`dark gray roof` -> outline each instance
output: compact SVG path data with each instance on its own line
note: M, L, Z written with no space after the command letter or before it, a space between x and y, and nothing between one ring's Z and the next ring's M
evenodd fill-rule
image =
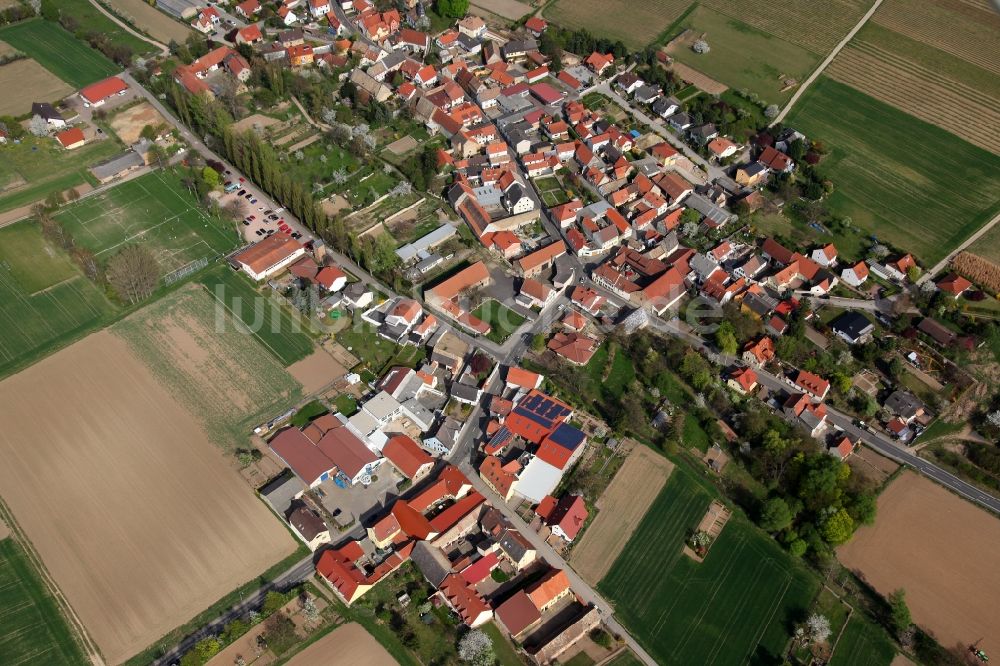
M436 589L446 577L452 573L451 564L439 548L432 546L428 541L418 541L411 552L411 559L425 578Z
M451 386L450 393L453 397L461 400L472 401L478 400L481 393L480 388L459 382L456 382Z
M104 163L90 168L90 170L94 177L102 181L106 179L111 178L127 170L138 167L143 166L145 162L142 156L131 150Z
M31 112L32 116L37 115L47 120L64 120L63 116L48 102L32 102Z
M312 541L316 536L329 529L323 519L312 510L303 504L301 504L288 515L288 521L306 541Z
M853 340L856 340L870 332L874 328L874 324L866 317L860 313L855 311L846 311L840 315L830 323L831 328L836 332L840 333Z
M500 548L515 562L520 561L528 551L533 549L524 537L516 529L510 528L504 532L499 541Z
M917 415L917 412L924 408L923 402L913 394L905 391L897 390L888 397L885 402L885 407L894 413L906 419L910 419Z
M288 511L294 498L306 489L301 480L294 475L280 477L272 481L260 490L260 496L272 507L274 511L284 516Z

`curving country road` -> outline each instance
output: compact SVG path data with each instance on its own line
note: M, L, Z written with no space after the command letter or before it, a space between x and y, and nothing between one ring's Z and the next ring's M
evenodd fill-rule
M90 2L96 9L107 17L113 22L127 32L139 39L155 46L161 51L161 55L165 56L169 55L169 48L164 44L138 32L125 22L120 19L113 13L104 8L97 0L90 0Z

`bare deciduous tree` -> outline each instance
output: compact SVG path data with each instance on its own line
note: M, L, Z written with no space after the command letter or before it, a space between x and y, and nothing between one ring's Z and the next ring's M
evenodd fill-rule
M107 277L109 282L123 300L131 304L135 304L147 298L155 289L158 283L160 275L160 266L149 249L141 245L128 245L121 250L108 262Z

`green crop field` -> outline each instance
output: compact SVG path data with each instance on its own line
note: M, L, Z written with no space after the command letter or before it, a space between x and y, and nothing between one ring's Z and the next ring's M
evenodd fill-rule
M110 321L117 310L93 283L84 277L65 254L45 241L36 224L26 221L0 229L0 359L0 376L7 375L55 349Z
M94 50L56 23L38 19L34 19L3 27L0 31L0 39L34 59L44 67L73 87L78 89L121 71L121 68L98 51Z
M566 28L586 29L596 36L622 41L629 49L638 50L656 40L691 4L691 0L649 0L643 3L632 0L558 0L545 4L544 17Z
M829 662L829 666L888 666L894 659L896 651L889 638L880 627L860 617L851 617L843 633Z
M701 564L681 553L685 538L699 523L713 497L690 472L679 465L616 561L597 588L614 603L618 617L659 663L699 665L779 662L790 636L790 624L808 608L819 587L815 577L740 516L733 515Z
M836 189L827 204L834 212L851 217L854 224L883 240L912 253L926 266L936 263L1000 210L1000 157L970 144L941 129L917 119L834 80L821 77L801 96L786 122L813 139L823 141L831 151L819 165L819 172L830 177Z
M792 77L802 82L816 66L821 58L802 47L700 5L682 23L683 27L691 30L694 35L703 35L711 50L704 54L696 54L687 43L674 43L669 53L677 60L732 88L749 90L756 93L767 103L780 103L792 96L793 90L782 91L782 77Z
M490 299L482 303L472 314L491 326L491 330L486 336L489 340L500 343L507 339L525 321L524 317L495 300Z
M266 349L285 366L303 359L313 351L313 340L305 328L306 324L294 317L288 306L259 291L245 275L235 272L224 263L206 274L199 280L218 302L222 304L249 328Z
M9 664L83 665L86 661L58 607L21 546L11 538L0 540L0 663Z
M106 260L123 245L130 243L144 243L154 252L164 273L176 270L196 260L220 255L236 247L239 238L232 224L208 215L182 186L176 173L157 171L123 183L100 194L86 198L61 210L56 216L74 238L77 244L94 252L100 260Z
M38 138L28 135L19 144L9 143L0 147L0 213L43 200L50 192L57 191L61 192L88 182L97 184L86 168L104 161L121 152L123 148L119 142L110 138L102 141L94 141L71 151L66 151L50 138Z

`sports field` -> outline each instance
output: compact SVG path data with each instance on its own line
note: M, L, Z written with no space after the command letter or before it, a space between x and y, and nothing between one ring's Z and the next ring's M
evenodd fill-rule
M1000 158L941 129L917 119L832 79L821 77L803 94L785 123L802 131L811 138L822 140L831 150L818 167L821 174L828 174L836 188L827 203L833 212L852 217L853 224L896 246L915 254L923 265L933 265L1000 210Z
M122 339L102 330L0 383L0 404L4 404L4 428L0 430L0 484L4 500L47 569L109 664L121 663L236 588L261 574L296 550L296 540L254 494L220 450L212 445L198 424ZM223 404L228 397L217 393L212 399Z
M0 351L0 377L9 374L51 350L105 324L114 314L115 306L107 300L101 291L78 270L65 253L45 241L35 223L25 221L0 229Z
M0 539L0 662L7 664L44 664L54 666L84 664L85 658L59 608L23 549L13 538Z
M890 666L896 654L896 650L882 628L857 616L850 619L838 643L829 663L830 666Z
M236 247L239 238L231 223L210 216L181 184L178 176L170 172L156 171L116 186L100 194L89 197L65 208L56 216L78 244L91 250L102 260L107 260L124 244L141 243L153 250L164 274L179 269L198 259L215 257Z
M546 6L543 16L565 28L586 29L596 36L614 40L620 40L633 50L638 50L656 40L665 29L691 5L691 0L648 0L642 3L631 0L558 0Z
M783 80L789 77L802 82L819 62L820 57L800 46L704 6L700 6L682 21L682 27L689 29L684 38L670 43L669 54L677 60L735 89L745 89L756 93L767 103L781 103L793 94L793 89L785 90ZM690 46L701 37L710 45L710 52L703 54L695 53Z
M268 292L259 292L246 276L235 272L226 265L220 265L202 277L200 281L212 296L230 312L237 317L262 345L285 367L307 357L314 349L312 338L306 331L303 324L292 313L288 306L278 302Z
M0 28L0 39L28 55L74 88L78 89L121 71L119 67L101 53L93 49L57 24L39 19L32 19Z
M683 543L689 531L697 527L713 497L685 468L675 469L666 485L598 589L614 603L618 617L659 663L710 665L778 662L790 637L790 625L799 614L809 607L819 585L810 573L740 516L731 518L701 564L682 554Z

